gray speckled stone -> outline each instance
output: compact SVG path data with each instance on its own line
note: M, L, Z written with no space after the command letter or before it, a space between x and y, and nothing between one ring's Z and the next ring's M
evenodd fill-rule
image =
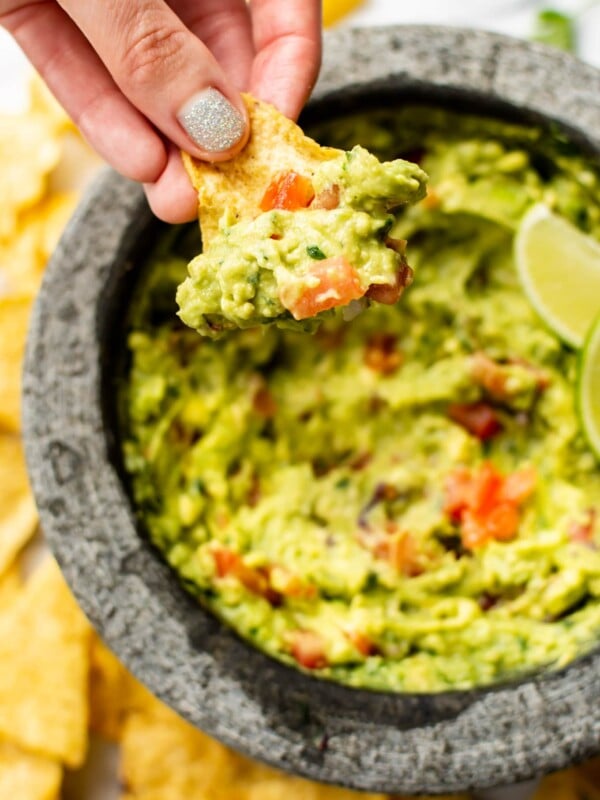
M130 504L117 470L111 412L113 366L123 286L155 224L138 187L107 171L79 207L49 267L33 317L25 363L25 434L30 472L46 535L80 604L105 639L123 661L150 689L195 725L250 756L315 779L367 790L435 793L488 787L525 779L566 765L600 751L600 654L592 654L563 671L491 690L426 696L379 694L353 690L313 679L281 665L243 644L190 598L137 529ZM485 33L445 28L409 27L342 32L328 37L322 76L315 92L316 108L348 107L381 89L401 97L446 98L473 110L523 106L530 119L542 114L565 124L598 148L600 137L600 74L565 54Z

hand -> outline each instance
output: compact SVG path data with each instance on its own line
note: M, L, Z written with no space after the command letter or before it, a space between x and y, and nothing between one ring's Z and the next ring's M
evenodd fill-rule
M181 164L180 148L201 159L216 161L229 159L243 147L248 135L247 112L238 91L246 89L296 119L317 77L320 61L320 0L215 0L85 0L0 0L0 24L9 30L88 141L107 162L124 175L144 184L153 213L169 223L191 220L197 212L197 200Z

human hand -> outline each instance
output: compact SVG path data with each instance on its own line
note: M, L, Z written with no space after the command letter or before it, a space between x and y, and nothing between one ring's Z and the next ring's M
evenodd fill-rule
M247 90L296 119L317 77L320 61L321 3L317 0L219 0L19 0L0 0L0 24L9 30L88 141L104 159L122 174L143 183L153 212L168 223L190 221L197 213L197 200L181 163L180 148L201 159L217 161L229 159L243 147L248 137L248 118L239 90Z

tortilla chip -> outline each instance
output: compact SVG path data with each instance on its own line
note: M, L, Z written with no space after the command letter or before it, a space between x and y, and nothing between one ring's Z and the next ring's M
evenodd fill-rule
M31 308L31 297L25 296L0 297L0 396L2 400L0 404L0 431L11 432L18 432L20 428L21 366L29 320Z
M48 558L36 571L12 606L0 613L0 703L0 734L26 749L57 759L70 767L80 766L84 759L87 745L89 652L91 629L72 597L54 560Z
M593 786L596 787L596 793L593 797L593 800L600 799L600 757L596 757L587 761L576 768L577 772L587 781Z
M51 194L35 206L20 216L16 235L8 240L0 242L0 297L12 296L16 295L33 298L37 293L47 263L76 205L77 195L73 192Z
M586 765L556 772L543 778L537 790L533 796L532 800L600 800L600 785L593 775L594 766L590 767L591 775L586 774Z
M0 742L0 797L9 800L58 800L62 778L62 770L60 765L56 762L43 757L23 752L12 744L5 742Z
M93 634L91 648L90 691L90 730L108 741L116 742L120 740L126 713L133 699L130 691L133 680L125 668L97 636Z
M223 211L226 207L232 212L232 222L254 218L257 214L260 202L275 173L292 169L308 177L312 176L320 163L338 157L341 151L336 149L323 147L305 135L296 124L281 114L275 107L257 100L249 95L244 95L250 119L251 131L248 143L239 155L227 162L211 163L197 160L187 154L182 154L184 164L194 187L198 193L200 225L205 248L217 231Z
M0 238L11 236L16 232L19 212L31 207L43 197L46 191L48 176L58 163L61 155L60 133L56 130L54 122L41 113L29 112L19 115L0 115L0 196L2 200L0 207Z
M40 249L38 231L31 227L24 228L19 222L17 234L6 240L0 240L0 298L15 297L27 298L30 303L38 290L46 261Z
M33 535L37 527L38 517L34 501L30 491L20 439L16 436L0 434L0 577L11 566L17 554Z
M0 613L5 609L10 607L16 600L21 590L23 585L20 568L19 564L15 562L6 572L0 576Z
M38 251L40 256L45 264L52 254L65 227L77 204L78 194L73 191L52 193L33 209L23 215L22 222L25 229L34 228L38 238Z

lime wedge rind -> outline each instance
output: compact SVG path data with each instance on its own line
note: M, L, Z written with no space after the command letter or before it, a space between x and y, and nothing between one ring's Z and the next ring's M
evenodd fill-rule
M579 365L577 387L577 404L582 427L589 444L597 458L600 460L600 314L591 327L585 339L579 360Z
M566 220L556 215L545 204L537 203L524 215L515 238L514 251L517 270L525 294L540 317L557 336L574 348L581 347L590 324L600 310L600 244Z

